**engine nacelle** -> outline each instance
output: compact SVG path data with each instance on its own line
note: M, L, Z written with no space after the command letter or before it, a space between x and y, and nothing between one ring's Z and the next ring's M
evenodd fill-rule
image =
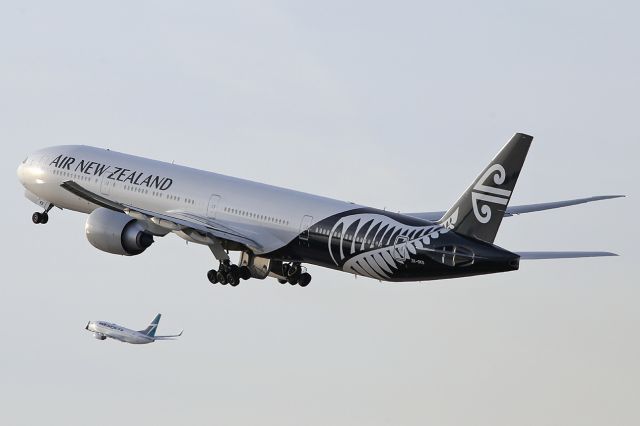
M85 230L86 237L91 244L98 249L109 253L129 256L140 254L154 242L153 237L138 220L132 218L126 214L114 211L104 208L98 208L91 213L86 221Z
M94 338L100 340L105 340L106 338L106 336L100 333L94 333Z

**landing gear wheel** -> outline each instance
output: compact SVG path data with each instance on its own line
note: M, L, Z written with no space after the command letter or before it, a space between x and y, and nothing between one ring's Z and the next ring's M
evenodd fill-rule
M280 279L279 277L278 282L281 284L286 284L288 281L285 279Z
M236 273L232 272L229 272L226 277L226 280L229 284L233 286L237 286L239 284L239 280L240 280Z
M287 269L286 275L290 277L293 276L299 276L300 274L300 269L301 269L299 264L291 264Z
M243 280L247 280L251 278L251 273L250 269L246 266L242 266L239 268L239 272L240 278L242 278Z
M287 281L290 283L288 284L294 285L298 284L299 275L298 277L298 275L288 276Z
M306 287L311 281L312 278L310 274L305 272L306 273L301 274L299 280L298 279L298 284L302 287Z
M44 224L48 223L49 218L48 213L45 212L41 214L40 224Z
M217 280L220 284L225 285L227 284L226 276L221 272L219 270L216 275Z
M39 212L34 212L32 215L32 220L34 224L41 224L42 222L42 220L43 214Z
M208 280L212 283L210 284L217 284L218 282L217 275L217 271L213 269L209 271L208 270L207 276Z

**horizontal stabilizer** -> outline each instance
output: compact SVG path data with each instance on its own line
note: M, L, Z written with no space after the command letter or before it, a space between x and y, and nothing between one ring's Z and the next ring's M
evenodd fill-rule
M596 196L551 202L522 205L508 207L504 213L505 218L521 214L540 211L555 209L582 204L587 203L604 200L626 197L625 195L604 195L600 196ZM436 211L432 212L428 212L406 213L407 215L434 222L440 220L446 212L444 211Z
M591 202L604 200L625 197L625 195L606 195L602 196L596 196L585 198L553 202L524 205L509 207L505 213L505 216L509 216L532 212L554 209L587 203Z
M579 251L534 251L532 252L516 252L522 260L531 260L552 259L575 258L598 257L603 257L618 256L617 254L609 252L595 252Z

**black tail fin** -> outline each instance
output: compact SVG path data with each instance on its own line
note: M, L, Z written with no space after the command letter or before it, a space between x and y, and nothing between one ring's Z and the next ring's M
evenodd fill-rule
M487 167L458 200L445 214L438 222L460 234L493 243L507 207L524 162L533 137L517 132Z

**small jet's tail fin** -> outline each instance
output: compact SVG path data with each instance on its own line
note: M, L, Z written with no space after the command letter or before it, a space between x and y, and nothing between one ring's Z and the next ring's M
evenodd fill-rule
M462 235L493 243L509 202L533 138L527 134L516 133L478 177L438 222Z
M158 313L150 324L146 329L139 331L142 333L147 335L148 336L154 337L161 317L161 313Z

